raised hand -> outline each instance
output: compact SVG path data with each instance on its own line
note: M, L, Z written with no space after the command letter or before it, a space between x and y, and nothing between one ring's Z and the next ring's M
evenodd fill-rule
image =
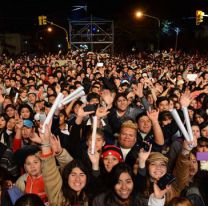
M92 164L92 169L95 170L99 170L99 162L100 158L100 154L97 150L94 154L91 154L91 148L88 148L88 155L90 160Z
M106 117L109 112L107 108L105 107L98 107L96 111L96 115L99 119L100 118Z
M184 140L183 145L183 151L181 152L185 153L183 152L188 153L193 149L193 148L197 146L197 139L195 138L194 137L193 141L190 141Z
M50 143L51 133L51 129L52 121L49 121L51 122L47 125L45 125L45 131L43 134L42 126L42 124L40 128L38 128L39 134L35 133L35 132L31 134L29 138L34 142L42 145L49 145Z
M192 96L191 95L189 92L185 92L187 93L182 94L180 99L180 103L182 107L188 107L193 99L195 98Z
M84 108L85 105L81 105L83 106L80 106L77 112L77 116L83 118L86 116L90 115L91 114L95 113L95 111L93 111L85 112L83 108Z
M53 135L51 135L50 139L51 147L54 153L56 154L60 154L61 153L63 149L61 145L59 137L57 137Z
M146 163L146 161L148 158L151 152L152 148L152 144L149 145L149 149L150 150L146 151L142 148L142 150L141 148L138 154L138 158L139 166L140 168L144 168Z
M167 190L170 190L171 186L169 185L168 184L164 190L161 190L158 186L156 182L155 181L153 186L154 192L154 194L155 198L160 199L164 198L165 194L169 191Z
M30 140L35 143L39 144L43 144L42 141L41 136L40 138L40 134L39 136L38 134L34 132L35 133L32 133L29 137Z
M23 119L19 117L19 116L18 112L15 112L15 129L17 130L21 130L23 127Z
M111 92L109 91L111 90L106 90L108 89L104 90L103 91L101 96L104 101L107 105L108 107L111 106L112 106L114 99L114 98Z
M133 90L135 94L136 95L141 98L144 96L143 93L143 84L142 83L138 83L137 87L134 87Z
M150 110L146 112L148 113L147 114L150 119L152 123L157 122L158 122L159 111L157 110Z
M57 85L56 83L55 90L57 94L60 93L61 89L61 87L58 83Z

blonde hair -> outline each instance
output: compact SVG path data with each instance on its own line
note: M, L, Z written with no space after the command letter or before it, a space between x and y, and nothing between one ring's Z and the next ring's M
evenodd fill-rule
M137 131L138 129L138 127L136 123L135 124L132 120L128 120L124 122L123 122L121 126L121 130L123 128L129 128L133 129Z

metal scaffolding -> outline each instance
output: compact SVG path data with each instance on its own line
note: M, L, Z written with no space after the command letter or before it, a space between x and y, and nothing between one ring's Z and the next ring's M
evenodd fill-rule
M85 47L89 49L87 50L98 52L107 52L113 54L114 52L114 22L109 20L102 19L94 17L90 17L78 20L69 20L69 37L72 50L73 49L79 49Z

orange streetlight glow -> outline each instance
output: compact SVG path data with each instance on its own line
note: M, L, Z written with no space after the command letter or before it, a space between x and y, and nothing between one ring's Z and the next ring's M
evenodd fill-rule
M48 32L52 32L52 28L50 27L48 27L47 30Z
M136 13L136 17L140 18L141 16L142 18L143 14L141 11L137 11Z

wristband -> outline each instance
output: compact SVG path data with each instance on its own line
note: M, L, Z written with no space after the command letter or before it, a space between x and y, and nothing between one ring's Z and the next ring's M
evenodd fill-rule
M40 147L51 147L51 144L49 143L45 144L41 144Z

